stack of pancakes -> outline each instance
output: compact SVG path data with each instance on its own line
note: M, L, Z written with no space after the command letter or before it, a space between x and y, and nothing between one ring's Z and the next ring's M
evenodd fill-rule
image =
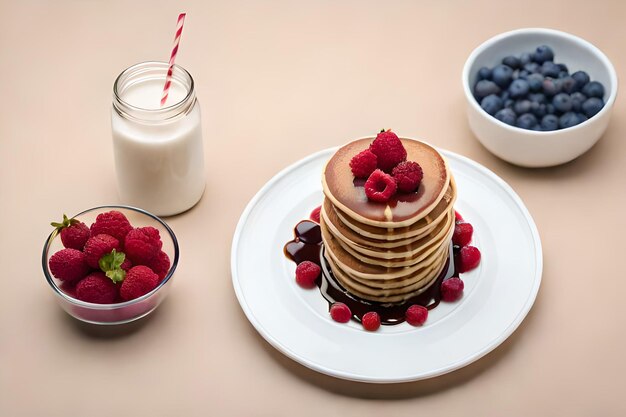
M409 139L401 139L407 153L407 160L417 162L423 169L424 177L416 193L396 194L390 201L383 203L369 201L364 193L364 180L355 180L349 165L351 157L368 148L374 138L365 138L350 143L339 149L326 165L322 178L323 189L325 197L321 213L322 238L325 246L325 256L337 280L348 292L362 299L383 303L400 303L420 294L433 284L447 263L455 221L453 204L456 198L456 185L446 161L434 148L422 142Z

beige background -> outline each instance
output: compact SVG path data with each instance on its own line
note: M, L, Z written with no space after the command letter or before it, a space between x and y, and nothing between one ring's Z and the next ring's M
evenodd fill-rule
M620 267L624 249L626 192L623 181L626 162L625 94L619 94L607 134L590 152L572 163L552 169L523 170L494 158L473 137L466 123L460 77L463 62L473 48L493 34L520 27L543 26L572 32L598 45L612 60L622 81L626 81L626 3L621 1L378 1L195 1L0 1L0 215L3 230L0 234L0 416L247 415L278 416L454 415L511 416L545 415L598 416L626 415L622 381L626 370L625 306L626 282ZM404 135L423 138L482 163L506 180L520 195L534 217L543 239L545 266L542 285L536 304L520 328L499 349L464 369L436 379L408 384L381 386L347 382L320 375L289 360L270 347L246 320L233 293L229 269L230 241L240 213L253 194L281 168L313 152L374 132L387 126ZM40 253L51 221L99 204L117 203L109 120L113 79L122 69L139 61L168 58L177 12L185 10L188 14L178 62L194 75L202 107L208 171L206 195L193 210L167 220L180 238L182 256L170 297L148 320L115 329L90 327L71 319L57 306L40 268Z

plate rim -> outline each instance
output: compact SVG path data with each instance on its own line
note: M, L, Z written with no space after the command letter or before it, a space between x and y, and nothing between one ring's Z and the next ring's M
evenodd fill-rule
M340 146L335 146L320 150L298 160L279 171L259 189L248 203L241 214L234 232L231 247L231 280L239 304L247 318L257 332L274 348L292 360L310 369L323 374L342 379L359 382L383 384L411 382L436 377L457 370L478 360L494 350L510 337L523 321L534 304L541 284L543 271L543 253L540 235L533 218L523 201L510 185L492 171L483 165L467 157L451 151L433 146L447 158L456 159L480 171L498 184L515 203L522 213L530 230L535 249L535 257L536 263L533 286L524 303L512 322L501 332L481 349L462 359L429 372L423 372L417 375L403 377L385 378L341 371L330 368L302 357L282 344L279 340L269 333L257 319L246 301L238 277L238 270L236 254L243 231L243 227L252 211L262 197L274 184L297 168L323 155L337 150Z

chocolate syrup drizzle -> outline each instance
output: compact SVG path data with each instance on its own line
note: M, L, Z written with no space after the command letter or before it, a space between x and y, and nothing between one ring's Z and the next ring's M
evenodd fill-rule
M400 304L386 304L365 300L355 296L345 289L336 279L324 255L325 249L322 241L320 225L312 221L305 220L298 223L294 229L294 239L288 242L284 247L284 252L286 256L297 264L307 260L313 262L321 267L322 272L315 282L322 295L330 305L335 302L341 302L347 305L353 314L353 318L360 322L364 314L370 311L374 311L378 313L381 319L381 325L396 325L405 321L405 313L408 306L415 304L421 305L430 310L436 307L441 302L441 283L448 274L450 259L449 257L442 271L433 284L424 292L407 300ZM454 269L451 276L459 276Z

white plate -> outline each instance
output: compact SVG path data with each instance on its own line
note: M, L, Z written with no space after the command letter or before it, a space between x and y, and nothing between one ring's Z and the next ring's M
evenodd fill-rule
M425 326L418 328L409 325L383 326L376 332L365 332L359 323L338 324L329 317L327 303L317 289L304 290L295 283L295 264L283 255L283 245L293 238L293 227L322 202L321 175L324 164L337 149L328 149L312 155L281 171L260 190L244 210L234 234L231 256L231 269L234 288L242 308L250 322L271 345L292 359L314 370L336 377L364 382L387 383L411 381L437 376L465 366L487 354L505 340L518 326L531 308L539 288L542 274L542 253L539 235L533 220L521 200L507 184L488 169L469 159L448 151L441 151L448 159L458 186L458 199L455 207L474 228L473 244L481 250L482 260L478 268L462 275L465 285L464 297L454 303L442 303L431 311Z

